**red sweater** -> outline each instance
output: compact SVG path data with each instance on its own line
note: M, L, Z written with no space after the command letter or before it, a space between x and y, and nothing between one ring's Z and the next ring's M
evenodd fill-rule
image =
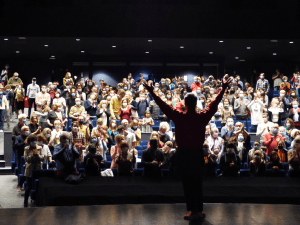
M202 88L202 85L199 81L198 83L194 82L193 84L192 82L191 89L192 91L196 91L198 87Z
M209 104L207 108L203 110L199 113L189 112L186 113L180 112L166 104L161 98L154 94L152 90L151 94L155 101L160 108L163 113L174 122L176 128L175 133L176 142L179 148L186 148L195 149L202 148L205 137L205 128L208 123L212 117L217 111L219 102L220 102L225 91L224 89L219 92L218 96Z
M122 110L122 106L119 110L120 120L121 122L123 119L127 119L129 123L131 120L131 116L130 118L131 114L131 107L126 106L128 107L127 108Z
M271 133L267 133L266 135L265 133L264 140L264 145L266 146L267 150L266 154L269 156L270 156L272 151L276 148L277 148L278 144L277 138L278 139L281 141L283 141L283 137L279 134L275 137L273 139L271 138L272 134Z

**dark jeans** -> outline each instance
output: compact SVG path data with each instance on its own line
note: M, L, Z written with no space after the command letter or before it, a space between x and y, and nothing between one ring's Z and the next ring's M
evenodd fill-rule
M247 115L236 115L236 120L238 121L243 120L247 120Z
M28 111L28 117L30 117L31 113L32 103L34 105L34 109L36 112L36 107L35 98L28 98L28 102L29 106Z
M200 147L199 149L178 149L176 152L176 163L180 177L181 177L184 192L185 200L186 198L187 211L194 211L203 212L203 190L202 181L204 161L203 151Z
M21 157L23 156L19 151L15 151L16 159L16 164L18 168L18 174L22 174L22 171L23 167ZM18 187L21 187L21 185L18 181Z
M4 125L4 121L5 109L0 109L0 130L3 130Z
M26 177L27 185L25 191L24 200L24 204L28 204L28 200L30 192L32 188L32 178L30 177Z

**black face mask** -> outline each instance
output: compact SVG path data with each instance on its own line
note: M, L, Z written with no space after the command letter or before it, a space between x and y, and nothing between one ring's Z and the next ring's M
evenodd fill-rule
M283 149L283 146L278 146L278 149Z

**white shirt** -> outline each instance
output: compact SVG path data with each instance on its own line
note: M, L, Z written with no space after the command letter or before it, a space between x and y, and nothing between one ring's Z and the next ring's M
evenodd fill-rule
M223 147L222 139L221 137L217 137L215 140L211 137L213 136L209 136L206 140L205 142L208 143L209 147L209 148L212 152L213 147L216 147L217 146L220 150L221 151Z
M260 137L260 141L263 142L264 142L264 138L265 134L269 132L269 128L273 125L273 123L269 121L266 123L262 122L258 124L256 135L257 136L261 135ZM265 130L263 129L266 128Z
M136 142L136 138L135 134L132 133L128 131L126 132L128 133L126 137L125 135L125 140L129 145L129 149L133 148L132 147L132 142Z
M251 124L254 125L258 125L258 124L263 122L262 113L263 115L263 103L262 101L258 99L256 103L254 100L248 105L248 109L250 110L251 114Z
M36 98L36 95L40 92L40 88L38 84L29 84L27 87L27 96L30 98Z
M64 107L66 107L66 102L65 98L62 97L58 98L55 97L53 100L53 104L57 104L58 103L62 105Z

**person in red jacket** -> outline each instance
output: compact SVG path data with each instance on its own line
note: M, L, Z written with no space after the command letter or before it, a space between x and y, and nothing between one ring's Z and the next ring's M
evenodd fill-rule
M192 91L196 91L198 87L202 88L202 84L200 82L200 77L199 76L195 76L194 79L194 83L192 83L191 88Z
M202 179L204 163L203 160L198 160L204 158L203 151L203 146L205 135L205 130L206 126L218 109L218 105L222 99L224 92L228 87L232 80L232 79L225 76L222 83L222 89L211 103L205 109L198 113L196 112L197 98L193 93L190 93L185 96L185 106L187 110L186 112L180 112L168 105L158 96L153 91L153 86L148 86L144 81L144 86L152 96L155 101L165 115L174 122L176 130L175 135L177 146L176 154L178 170L182 173L182 182L187 206L187 210L191 212L184 216L184 219L189 220L197 220L205 217L205 213L203 211L203 206Z
M272 127L270 132L266 134L265 133L264 140L264 145L265 145L267 149L266 154L269 156L271 156L272 151L273 151L277 148L279 140L280 141L284 141L282 135L280 134L278 134L278 130L279 126L278 124L274 124Z

